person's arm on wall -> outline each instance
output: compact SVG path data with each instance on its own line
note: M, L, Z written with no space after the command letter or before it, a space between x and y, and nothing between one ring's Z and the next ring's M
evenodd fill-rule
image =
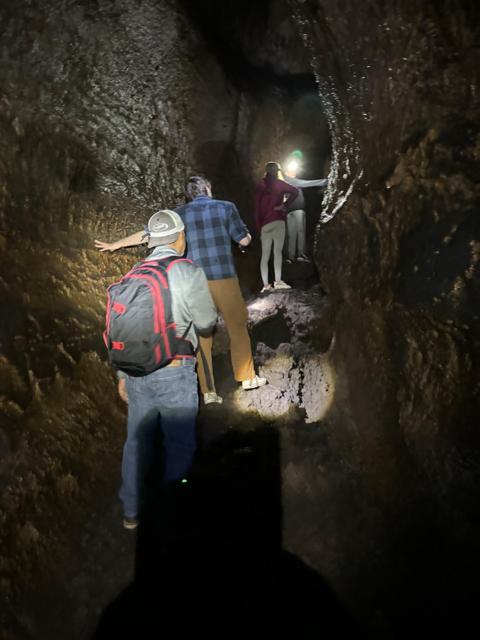
M328 183L328 179L305 180L291 177L286 177L285 180L289 184L293 186L298 188L319 187L325 187Z
M136 246L147 242L148 238L145 233L145 229L135 233L122 239L110 243L97 240L94 241L95 248L99 249L102 252L108 251L113 252L119 249L132 246Z

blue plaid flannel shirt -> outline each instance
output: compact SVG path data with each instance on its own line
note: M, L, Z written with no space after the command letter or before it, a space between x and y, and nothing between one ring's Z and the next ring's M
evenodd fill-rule
M249 233L248 228L242 220L235 205L231 202L217 200L207 196L198 196L192 201L175 209L184 222L187 242L187 257L203 269L208 280L216 280L236 277L231 245L232 240L237 243Z

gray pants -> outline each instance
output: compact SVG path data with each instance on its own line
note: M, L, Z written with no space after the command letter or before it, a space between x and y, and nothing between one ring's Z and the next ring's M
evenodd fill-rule
M282 254L285 237L285 221L278 220L267 224L262 227L261 232L262 258L261 256L261 274L264 286L269 285L268 274L268 265L273 243L274 259L274 265L275 281L280 281L282 276Z
M287 215L288 241L288 257L293 260L296 256L304 254L305 250L305 239L306 217L305 211L301 209L291 211ZM298 253L297 250L297 242L298 244Z

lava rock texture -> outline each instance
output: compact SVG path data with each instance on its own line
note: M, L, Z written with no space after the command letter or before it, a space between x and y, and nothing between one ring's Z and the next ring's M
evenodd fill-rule
M480 192L479 117L479 15L476 3L408 2L364 3L360 20L354 2L291 2L312 58L333 137L334 155L329 190L324 201L323 219L331 221L318 228L316 243L317 262L334 311L336 369L344 391L344 424L354 422L358 441L353 448L351 427L343 429L352 455L374 469L378 458L388 457L393 482L396 456L407 452L451 513L464 507L473 514L479 467L478 411L479 295L478 271L480 228L477 212ZM392 458L383 448L391 443ZM341 409L336 417L342 425Z
M234 175L239 164L235 143L250 119L247 101L226 80L225 75L178 2L3 2L0 11L1 32L0 163L0 289L2 313L0 323L0 474L2 490L0 517L2 627L17 636L39 637L25 593L40 593L35 580L48 574L52 585L65 570L77 524L106 509L99 496L114 496L118 482L118 465L123 435L124 411L115 397L114 381L101 342L106 286L127 270L143 251L108 258L93 250L94 237L113 238L137 230L159 206L172 206L181 199L187 173L202 170L215 177L218 166Z
M411 637L413 619L424 634L468 619L479 556L479 304L478 263L480 256L480 14L474 0L365 0L288 0L277 2L194 0L4 0L0 8L0 300L0 549L1 622L7 639L65 637L65 628L46 619L57 590L40 602L46 618L38 617L39 591L75 578L62 592L78 604L75 585L98 582L76 609L75 623L81 638L97 597L118 587L129 558L118 565L115 585L100 581L100 564L81 570L82 552L107 559L109 521L100 519L115 499L124 416L101 342L106 287L144 253L139 249L108 257L93 250L93 238L111 239L137 230L155 209L183 201L182 184L189 172L209 174L217 195L236 201L246 222L251 222L251 185L267 160L281 159L296 146L304 150L310 178L321 177L329 151L329 185L322 202L307 193L311 227L321 217L315 236L315 261L326 296L300 293L292 307L282 296L252 302L258 361L272 379L271 388L231 400L232 423L241 430L276 424L282 433L283 545L325 577L347 606L384 637ZM258 246L247 256L236 256L245 293L259 290ZM71 559L80 527L80 558ZM217 359L226 358L220 330ZM118 540L116 553L132 553ZM100 530L104 538L90 544Z
M390 504L397 502L397 516L393 521L399 549L412 534L414 505L422 491L431 516L425 541L419 534L410 551L422 555L435 586L424 589L424 613L432 600L451 602L468 601L465 592L475 593L473 567L478 567L478 502L480 485L479 396L479 225L480 167L478 122L480 113L480 18L477 2L374 2L358 3L308 0L290 2L311 57L332 135L332 169L322 214L325 224L318 228L316 238L317 264L332 307L333 345L331 355L337 381L334 404L327 422L344 458L363 472L374 493ZM456 582L462 594L457 596L444 584Z

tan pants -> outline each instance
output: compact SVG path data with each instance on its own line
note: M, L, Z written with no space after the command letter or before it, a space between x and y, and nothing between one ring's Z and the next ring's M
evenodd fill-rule
M208 285L215 304L225 323L230 340L230 346L231 360L235 378L238 382L253 378L255 374L250 339L247 329L248 311L239 286L238 277L219 280L209 280ZM198 374L201 392L215 391L212 360L212 337L205 338L199 335L199 350L197 355L198 365Z

